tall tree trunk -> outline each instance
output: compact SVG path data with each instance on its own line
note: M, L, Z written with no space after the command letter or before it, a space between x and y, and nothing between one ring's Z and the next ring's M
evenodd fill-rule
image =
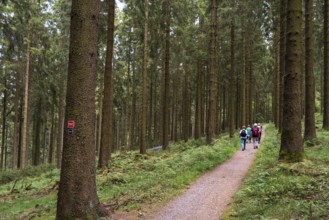
M145 15L144 20L144 45L143 52L144 50L143 65L143 73L142 92L142 96L141 123L141 132L140 149L140 153L145 155L146 151L146 139L147 127L146 129L147 124L147 120L148 100L147 90L148 88L148 78L147 74L148 62L148 41L147 43L148 37L148 0L144 0L144 11Z
M226 92L226 86L227 85L223 84L221 91L220 90L222 97L221 103L222 107L221 126L221 130L225 130L227 128L226 125L227 116L226 114L227 110L227 106L226 101L227 101Z
M302 161L305 157L301 132L301 110L300 105L301 99L300 82L302 74L302 7L302 2L299 0L289 0L287 6L287 22L286 45L285 73L284 90L284 95L283 112L284 112L282 124L281 146L280 148L279 159L291 162L297 162Z
M202 60L202 62L203 66L201 72L202 81L203 83L201 85L201 135L204 136L206 135L206 126L205 128L207 117L206 118L207 110L207 103L208 105L207 98L207 73L205 65L206 65L206 61L204 60Z
M98 106L95 108L99 110L98 111L96 110L96 129L95 133L96 137L96 155L99 155L101 142L101 124L102 118L103 94L104 89L102 86L99 91L97 95L96 96L98 100ZM105 83L102 80L101 84Z
M158 109L158 88L160 87L161 89L161 86L156 86L154 88L154 101L153 105L154 110L153 119L154 137L154 143L160 144L159 143L160 138L160 134L159 129L160 131L159 124L160 126L159 120L160 122L159 117L160 115ZM158 74L154 74L154 83L157 85L158 85ZM156 70L153 72L156 73ZM154 63L157 64L157 63L158 62Z
M245 25L243 21L242 22L242 30L243 28L241 35L241 71L242 83L244 87L244 104L240 103L243 105L244 105L245 111L245 122L249 124L251 123L251 121L249 115L249 101L248 103L249 97L249 89L248 91L249 85L248 87L249 83L247 76L246 61L246 36L245 38L246 33L244 29Z
M283 100L284 86L285 66L286 42L286 33L287 19L286 15L287 1L285 0L280 0L280 63L280 85L279 92L280 90L279 113L279 124L278 129L280 133L282 131L283 115Z
M61 168L62 152L63 144L64 126L65 106L66 86L66 81L63 75L61 81L60 86L60 94L59 107L58 126L57 137L56 156L57 161L56 159L57 168Z
M194 125L195 123L194 133L194 137L195 139L199 139L201 136L201 111L202 105L201 101L202 91L202 61L199 57L197 70L196 85L195 106L195 120Z
M5 141L4 152L5 156L4 161L4 169L6 170L8 163L7 164L8 158L8 140L9 126L6 126L5 137Z
M6 140L5 142L6 136L6 132L7 110L7 80L5 75L4 77L4 88L5 86L3 93L3 103L2 120L2 134L1 151L1 157L0 168L1 170L5 168L4 163L5 156L6 152L5 150L5 146Z
M231 138L234 136L235 127L235 123L237 119L236 115L237 109L235 108L236 104L235 102L237 99L235 88L236 88L237 84L235 83L236 81L235 73L234 68L234 27L233 18L231 21L231 31L230 35L231 39L230 58L230 89L229 110L230 114L229 119L230 117L229 128L229 134Z
M155 95L154 90L155 90L154 81L154 75L156 75L157 74L152 74L150 78L150 81L149 86L150 84L149 95L150 100L149 103L149 107L150 111L148 115L148 127L147 131L148 135L148 141L149 145L153 145L154 139L154 129L152 128L153 124L153 115L155 111L154 106ZM154 65L152 65L151 73L155 73L156 71L156 66Z
M18 132L18 155L17 168L19 168L20 170L22 163L22 142L23 132L23 123L19 123ZM24 121L23 116L23 112L24 106L23 108L24 103L23 101L24 97L22 96L21 95L20 102L19 114L20 118L19 121Z
M16 169L18 166L18 160L19 156L18 155L19 133L20 123L20 110L19 105L20 107L19 97L21 96L20 75L19 71L17 70L16 70L15 89L15 98L14 105L15 110L14 125L13 144L12 166L13 169Z
M50 165L51 164L53 163L54 155L55 137L55 104L52 104L51 111L51 123L50 140L49 149L48 153L48 157L47 161ZM53 100L55 100L55 92L53 92Z
M21 163L20 168L25 168L28 164L28 155L29 135L29 124L30 112L29 101L30 81L30 74L31 76L30 69L30 35L28 32L27 41L26 61L25 82L24 105L24 113L23 119L24 117L22 136L22 145L21 150L22 148L21 155Z
M32 165L34 166L38 166L40 163L40 143L41 125L41 119L42 101L40 97L37 103L37 111L34 118L35 127L34 140L34 145L33 156Z
M178 88L172 94L172 112L171 116L172 120L171 139L172 140L176 141L178 136L177 131L179 119L178 116L179 109L178 104L179 89L180 84L178 83L179 81L179 65L177 65L175 75L172 77L174 78L173 83L173 87L176 88Z
M197 75L195 85L196 83L195 110L195 123L194 121L195 126L194 133L194 137L195 139L199 139L201 137L202 133L202 112L203 104L202 100L203 92L203 83L204 85L203 76L203 64L204 64L202 55L198 57L197 66ZM204 32L204 19L200 19L199 28L200 35L202 36ZM204 42L203 42L201 37L200 36L199 45L199 49L203 48L203 46Z
M102 115L101 132L101 143L100 147L98 167L103 168L107 167L111 156L111 151L113 139L113 131L112 127L113 115L113 87L112 83L113 79L113 70L112 66L114 37L114 29L115 7L115 0L109 0L108 17L107 43L106 59L104 79L104 91Z
M247 70L248 70L246 74L248 77L248 91L247 100L249 109L248 110L249 117L250 123L253 123L255 119L254 116L254 109L253 107L254 97L256 93L254 88L257 87L253 84L255 84L255 81L253 79L252 65L251 56L252 58L251 50L251 46L249 45L247 46L246 47L246 61L247 65L246 66ZM248 42L250 42L250 39L248 39Z
M313 19L314 15L313 10L313 0L305 0L305 121L304 140L311 140L316 138L315 119L315 83L313 71L314 61L314 31Z
M241 76L239 80L241 83L241 93L239 94L240 100L240 106L241 124L238 126L245 125L246 127L247 120L246 101L246 83L245 64L245 60L242 51L243 60L242 58ZM235 35L234 30L235 29L233 21L232 20L231 35L231 50L234 49L235 42L234 39ZM244 36L242 36L242 44L241 46L243 52L244 50ZM231 56L234 59L234 51L233 52L231 51ZM233 60L231 64L234 68L234 60Z
M130 133L131 139L131 144L129 147L129 149L133 149L135 146L135 140L136 116L136 104L137 100L136 93L136 86L135 71L134 66L133 64L132 73L132 101L131 106L132 112Z
M324 0L324 32L323 30L324 36L324 58L323 83L324 81L323 88L323 128L327 130L329 130L329 41L328 30L329 26L328 25L328 20L329 14L328 16L329 11L328 6L329 8L328 0Z
M170 9L170 0L166 0L164 3L166 13L165 32L165 49L164 54L165 56L164 61L165 59L164 74L164 84L163 101L162 118L163 116L162 125L162 143L163 149L166 149L168 145L169 141L168 137L169 133L169 125L170 121L169 116L170 112L169 103L169 87L170 77L169 79L170 74L169 71L170 71L169 67L170 57Z
M70 38L69 59L68 74L66 104L65 123L69 124L68 121L75 121L75 127L72 122L69 127L74 127L72 132L67 129L64 135L62 167L61 172L57 204L57 212L56 219L95 219L102 214L101 207L96 191L95 131L95 101L97 48L98 40L99 18L100 1L78 0L72 0Z
M185 64L184 78L184 82L183 99L183 138L185 142L187 142L189 137L189 106L189 99L188 92L189 94L188 87L189 87L188 82L188 77L189 71L187 65L189 64Z
M42 148L41 163L45 163L45 154L47 147L48 139L47 141L48 135L47 136L48 132L48 129L47 122L48 124L47 117L45 117L45 122L44 120L42 131L43 131L42 140Z
M280 107L280 29L278 28L279 30L275 32L274 43L274 49L275 53L274 57L275 61L274 73L273 80L273 84L272 107L273 121L277 129L279 127Z
M196 82L196 86L195 105L195 111L194 134L194 139L199 139L201 136L201 116L202 112L201 110L203 106L202 99L203 92L202 91L203 80L202 79L202 62L201 57L198 61L198 65Z
M208 78L207 73L208 75L206 68L207 70L206 66L208 66L208 65L205 59L204 59L202 63L203 63L202 71L201 75L202 79L201 94L201 135L204 136L206 135L206 131L207 115L208 104L208 100L207 96L208 92L207 84L208 84L207 80Z
M217 118L216 111L217 86L216 67L216 56L217 34L217 2L216 0L212 0L211 3L211 17L210 40L210 70L208 78L209 86L209 105L207 125L207 143L210 144L212 143L215 133Z

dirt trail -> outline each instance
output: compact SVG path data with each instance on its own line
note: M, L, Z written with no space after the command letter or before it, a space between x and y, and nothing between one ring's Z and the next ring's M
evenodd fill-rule
M253 149L252 143L248 143L245 151L237 151L231 159L216 168L210 172L206 173L193 183L187 191L182 195L169 202L164 208L145 219L150 220L172 220L176 219L183 220L218 220L228 205L232 197L238 189L250 166L253 163L257 150ZM263 128L262 139L266 136Z
M244 151L237 151L228 161L221 165L220 165L213 170L203 175L193 183L192 183L187 191L183 194L175 198L162 208L152 213L145 216L122 216L114 219L127 220L134 219L157 220L219 220L225 209L226 209L231 199L239 187L249 168L253 162L257 151L257 149L253 149L252 143L247 143L246 150ZM265 127L263 127L262 140L265 138Z

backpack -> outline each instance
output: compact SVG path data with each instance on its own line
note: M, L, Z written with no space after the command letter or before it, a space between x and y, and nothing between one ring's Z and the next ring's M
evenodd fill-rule
M247 135L246 130L244 128L242 131L241 129L240 136L242 137L246 137Z
M252 130L252 136L254 137L258 137L259 135L259 131L257 127L253 127Z

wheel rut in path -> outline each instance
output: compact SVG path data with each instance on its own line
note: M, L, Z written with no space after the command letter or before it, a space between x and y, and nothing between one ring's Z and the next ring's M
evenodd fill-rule
M225 209L226 209L231 199L240 186L243 179L246 175L250 166L253 162L257 151L257 149L253 149L252 143L247 143L246 150L244 151L238 151L227 161L224 164L220 165L213 170L203 175L190 185L189 189L183 194L175 198L161 209L148 216L146 216L142 219L153 220L219 220ZM262 141L265 136L265 127L263 127L262 136Z

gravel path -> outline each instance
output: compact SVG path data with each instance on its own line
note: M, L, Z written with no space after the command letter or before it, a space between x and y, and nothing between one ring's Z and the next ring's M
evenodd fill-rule
M238 189L243 179L246 175L251 164L253 163L257 150L253 149L252 143L248 143L245 151L239 151L235 153L233 157L223 164L211 171L205 174L195 181L184 194L176 198L170 202L163 208L150 216L146 216L145 219L150 220L218 220L221 216L228 205L232 197ZM265 136L264 128L263 127L262 140Z

